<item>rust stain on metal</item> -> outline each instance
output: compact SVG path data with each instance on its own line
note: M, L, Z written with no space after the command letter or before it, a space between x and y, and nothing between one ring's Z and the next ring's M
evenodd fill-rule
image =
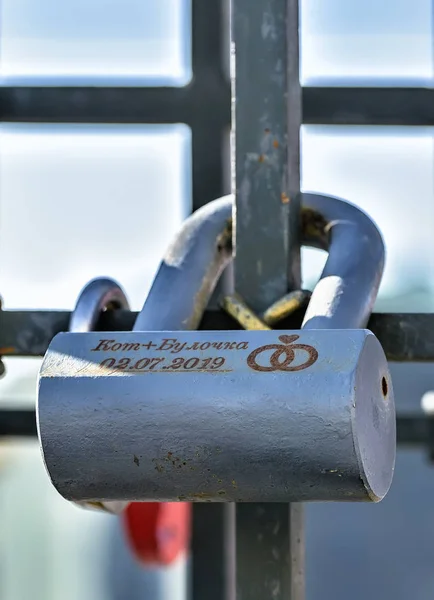
M234 295L228 296L223 299L222 304L223 309L239 323L245 330L270 330L270 328L260 319L253 312L245 303L239 295L235 294Z
M328 224L327 220L319 213L311 209L302 208L301 215L301 221L302 235L304 239L317 241L322 248L327 249L329 240Z
M274 140L273 141L273 146L276 150L279 146L279 143L276 139Z
M4 356L8 355L15 354L17 353L17 349L15 347L11 346L7 347L4 347L0 348L0 356Z
M265 156L262 154L260 154L258 158L258 162L261 163L263 163L265 160Z
M190 465L191 459L183 458L176 456L173 452L169 452L161 458L153 458L152 460L155 464L155 470L161 473L165 471L166 466L170 468L170 464L174 468L180 469L184 467L190 470L195 470L195 467Z
M198 492L190 494L186 497L190 498L197 499L211 499L215 497L215 495L214 493L204 492Z
M233 226L232 223L232 219L228 219L226 223L225 227L221 233L217 238L217 249L219 252L223 251L232 251L232 234L233 234L232 230Z
M310 297L310 293L302 290L295 290L297 291L291 292L280 299L273 304L263 313L262 318L268 325L272 325L278 322L292 314L306 304Z
M288 204L290 202L290 198L289 197L286 193L282 193L281 196L281 202L284 204Z
M190 494L182 495L178 496L178 501L201 501L210 502L214 500L218 496L225 496L226 492L223 488L214 492L194 492Z

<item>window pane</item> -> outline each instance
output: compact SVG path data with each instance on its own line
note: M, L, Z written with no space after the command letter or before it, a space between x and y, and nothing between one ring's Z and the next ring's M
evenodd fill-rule
M72 309L80 290L88 280L98 276L113 276L125 289L133 309L140 310L162 256L180 224L191 210L190 129L186 126L160 126L4 125L0 129L0 277L5 308L55 308ZM34 401L35 379L39 361L34 359L10 359L5 362L10 373L0 382L1 402L20 401L30 396Z
M426 250L432 246L434 223L434 206L432 200L434 193L433 130L428 128L304 126L302 132L302 188L307 191L314 191L342 197L359 206L375 220L383 234L387 248L386 267L381 289L379 302L388 302L388 310L408 312L432 310L434 278L432 253ZM324 259L309 251L305 272L306 279L312 284L318 273L318 262Z
M80 510L63 500L50 483L43 464L37 441L0 446L0 456L4 457L0 481L0 526L2 533L0 540L0 550L2 558L2 575L0 587L1 598L5 600L16 600L23 598L38 600L93 598L100 600L104 599L103 563L105 556L105 539L110 517L93 512Z
M190 0L96 0L1 0L1 76L29 84L29 78L37 79L39 83L55 76L57 85L60 81L81 83L86 82L113 84L115 80L124 85L133 84L146 77L148 84L184 85L191 78L190 53L190 29L191 15Z
M335 600L363 600L370 598L401 600L412 598L419 600L431 600L434 587L434 571L432 567L434 559L434 521L432 517L432 500L434 493L434 471L423 451L398 451L394 481L387 497L379 504L324 503L307 505L307 535L306 544L307 599L328 598Z
M320 83L348 84L348 80L373 81L381 85L391 84L398 81L416 82L422 79L431 79L433 75L432 9L431 0L362 0L304 0L300 3L301 11L302 52L301 77L303 83L312 85Z

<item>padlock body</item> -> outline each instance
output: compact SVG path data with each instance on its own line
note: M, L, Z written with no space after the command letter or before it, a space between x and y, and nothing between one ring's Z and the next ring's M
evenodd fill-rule
M47 472L60 494L69 500L286 502L291 501L380 501L389 489L395 464L396 433L393 389L385 355L376 337L368 330L303 330L299 331L261 331L85 333L62 333L53 338L40 370L37 410L38 431Z

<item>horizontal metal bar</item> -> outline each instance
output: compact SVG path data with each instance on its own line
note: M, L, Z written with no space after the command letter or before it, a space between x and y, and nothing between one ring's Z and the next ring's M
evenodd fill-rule
M371 316L368 327L379 339L389 361L402 362L434 362L434 314L393 313L393 314L378 313ZM67 330L71 313L66 311L0 311L0 356L43 356L52 338L58 333ZM131 331L138 312L120 311L108 311L103 314L98 325L98 331ZM207 311L201 323L201 330L239 329L238 325L230 316L218 311ZM304 311L300 310L290 318L282 321L276 329L298 329L302 321Z
M303 92L303 123L308 124L339 125L385 125L426 126L434 125L434 89L430 88L348 87L304 87Z
M230 125L230 86L228 81L216 71L203 69L193 83L183 88L167 87L18 87L7 86L0 87L0 121L14 122L64 123L186 123L192 126L197 122L202 122L212 116L212 120L223 128ZM434 88L346 87L306 87L302 89L303 109L303 124L343 125L392 125L425 126L434 125Z
M8 86L0 87L0 121L14 122L63 123L143 123L149 124L166 123L186 123L192 126L199 115L212 115L215 124L219 123L222 128L230 122L230 85L221 77L215 76L212 70L201 75L200 79L185 87L14 87Z
M397 422L397 437L401 445L410 446L416 446L421 444L428 445L430 437L430 425L431 419L430 419L422 414L420 415L398 415Z
M31 409L0 409L0 437L4 437L8 436L15 437L36 437L37 434L35 410Z
M434 418L421 414L416 415L408 414L397 414L397 441L400 446L413 447L423 447L427 454L429 462L434 463Z
M425 447L429 449L434 446L434 433L433 420L421 414L417 415L398 414L397 419L397 435L398 443L403 446L416 447ZM35 409L0 409L0 437L10 436L13 437L33 437L37 436Z

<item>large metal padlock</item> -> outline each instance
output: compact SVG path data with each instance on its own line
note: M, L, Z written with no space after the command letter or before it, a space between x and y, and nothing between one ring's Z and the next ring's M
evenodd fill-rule
M394 470L396 439L393 390L385 356L377 339L365 327L378 291L384 264L384 246L380 233L368 217L349 203L323 196L303 194L303 243L329 249L329 256L306 313L301 331L183 332L174 328L139 326L142 332L118 333L60 334L54 338L41 367L37 408L39 435L47 469L54 485L65 498L90 501L137 500L176 501L380 501L388 491ZM173 254L174 270L161 289L166 294L149 293L156 311L165 302L169 316L181 300L170 280L178 276L182 258ZM219 201L218 208L231 210L231 197Z

